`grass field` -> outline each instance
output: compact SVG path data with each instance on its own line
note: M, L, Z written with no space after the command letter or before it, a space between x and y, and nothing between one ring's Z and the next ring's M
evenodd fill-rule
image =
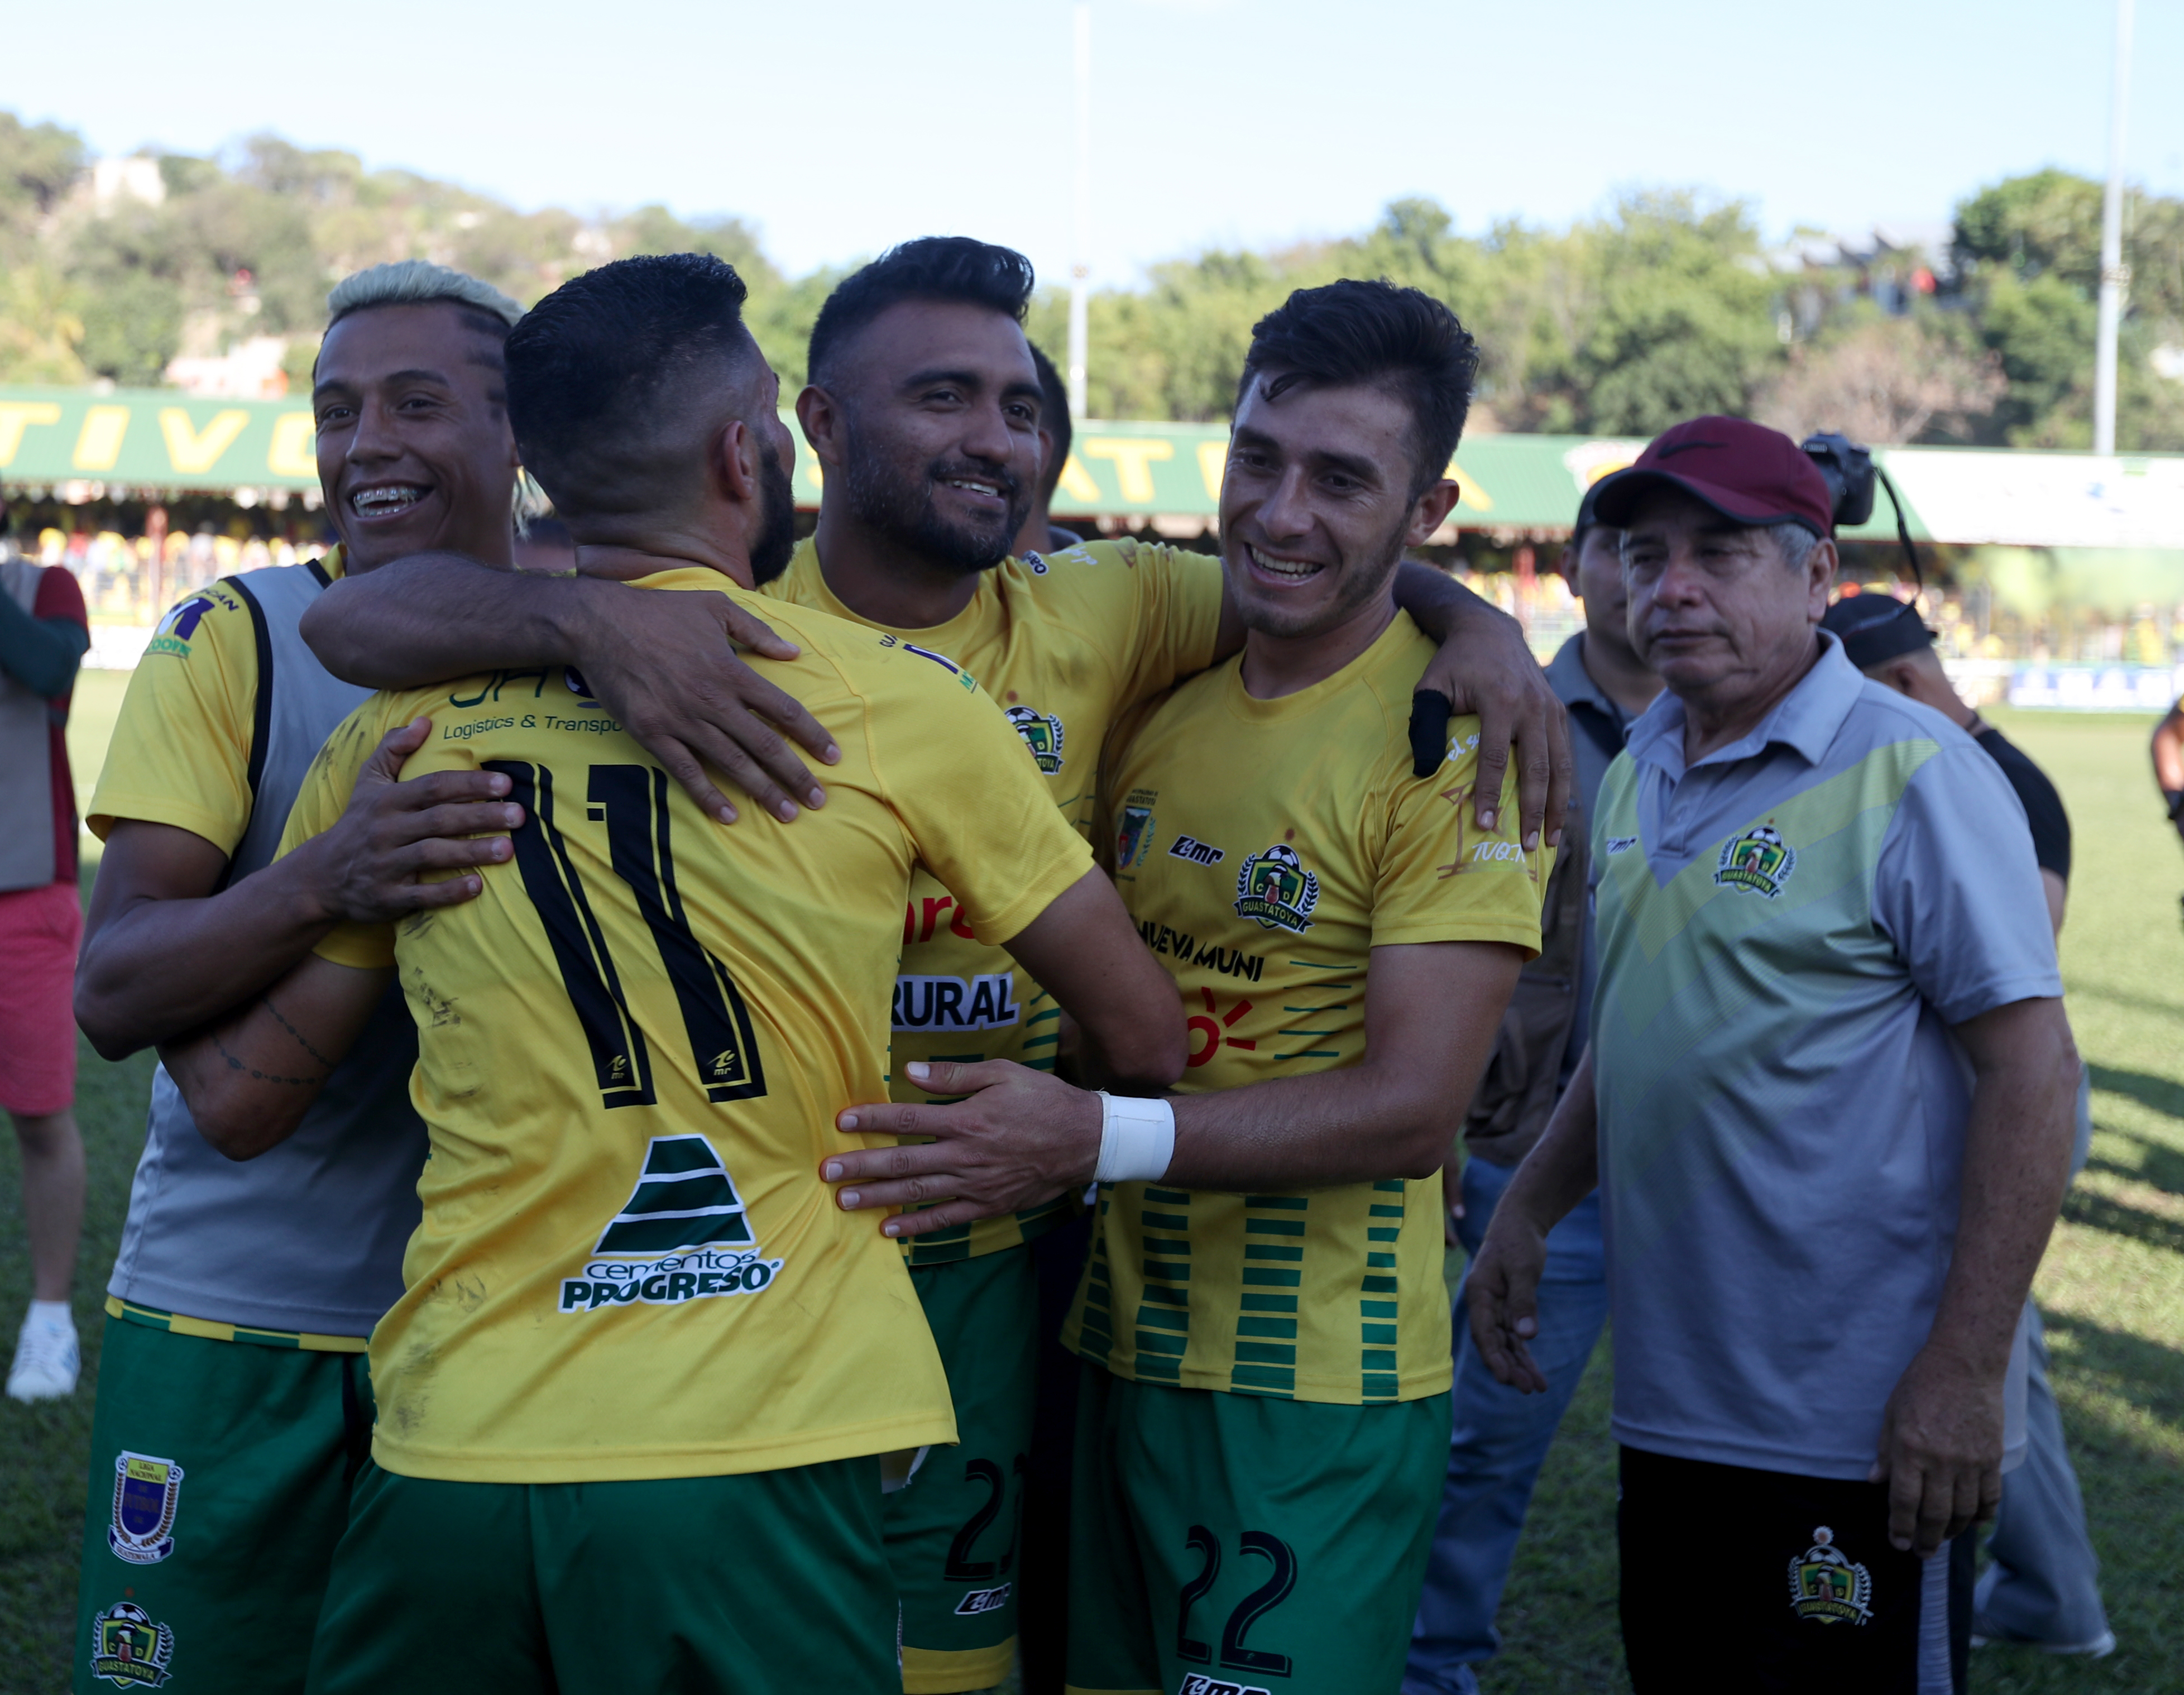
M2143 721L1993 714L2060 784L2075 825L2077 860L2063 955L2072 1021L2093 1076L2096 1130L2092 1162L2074 1192L2036 1285L2055 1361L2054 1382L2073 1439L2119 1650L2099 1664L2060 1661L1999 1647L1975 1656L1973 1685L1982 1692L2128 1691L2164 1695L2184 1690L2184 930L2178 907L2184 861L2149 788ZM32 1408L0 1403L0 1692L48 1695L65 1688L101 1291L118 1237L148 1086L148 1057L108 1066L84 1049L79 1110L92 1163L91 1195L75 1304L87 1346L84 1386L74 1402ZM1501 1616L1507 1648L1481 1680L1493 1695L1624 1690L1613 1615L1613 1448L1607 1439L1608 1372L1603 1347L1551 1454ZM81 788L86 795L120 698L121 677L87 672L79 690L72 733ZM13 1160L0 1161L0 1314L11 1328L29 1288ZM1695 1595L1693 1628L1703 1636L1702 1604Z

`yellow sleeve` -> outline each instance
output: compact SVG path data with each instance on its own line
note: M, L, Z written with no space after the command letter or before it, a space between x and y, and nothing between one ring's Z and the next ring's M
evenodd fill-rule
M1447 941L1488 941L1513 944L1537 956L1542 892L1552 864L1552 850L1543 846L1527 854L1515 834L1520 824L1514 762L1506 772L1494 833L1478 829L1472 792L1477 772L1478 720L1463 716L1451 722L1451 739L1462 752L1429 779L1412 779L1406 759L1390 808L1389 833L1376 873L1372 940L1373 946Z
M240 594L223 581L187 595L163 617L129 683L85 822L102 841L117 820L135 819L185 828L231 856L249 823L252 805L248 774L253 750L259 667L254 617Z
M352 797L359 768L382 737L389 697L382 694L367 700L336 728L314 759L287 817L277 856L284 856L339 821ZM335 963L358 968L388 968L395 965L393 925L346 923L336 927L314 948L314 953Z
M1129 660L1128 700L1140 701L1209 666L1214 659L1225 585L1220 558L1177 548L1136 544L1134 577L1137 590L1137 621Z
M877 704L872 716L873 760L883 792L911 838L919 861L956 898L980 940L997 945L1016 936L1092 867L1090 847L1059 811L1017 735L991 699L965 679L899 650L893 664L930 668L931 678L911 672L892 700Z

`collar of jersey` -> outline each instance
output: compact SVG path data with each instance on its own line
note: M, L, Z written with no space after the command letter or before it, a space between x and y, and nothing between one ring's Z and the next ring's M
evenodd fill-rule
M951 654L962 640L979 633L988 588L997 574L1017 562L1014 555L990 571L982 572L974 594L961 612L942 624L923 627L900 627L883 624L855 611L839 599L826 580L816 553L816 537L807 537L799 543L788 571L808 570L822 602L820 610L861 626L940 649Z
M1240 653L1231 665L1225 685L1226 703L1231 713L1243 721L1262 723L1276 722L1312 713L1337 696L1364 682L1381 667L1392 662L1404 648L1421 638L1423 634L1407 613L1400 611L1373 643L1336 672L1300 691L1269 700L1250 694L1241 679L1243 655Z
M1710 753L1697 762L1700 767L1729 764L1759 756L1774 743L1791 748L1813 766L1819 766L1867 684L1865 677L1848 661L1836 636L1824 629L1818 632L1822 649L1817 662L1751 733ZM1656 766L1677 782L1686 773L1682 743L1685 716L1683 702L1665 689L1627 731L1626 745L1634 760Z

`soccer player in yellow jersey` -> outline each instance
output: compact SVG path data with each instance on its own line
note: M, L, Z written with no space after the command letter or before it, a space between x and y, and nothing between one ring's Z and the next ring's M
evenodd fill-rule
M176 1055L176 1077L209 1139L245 1158L276 1142L310 1099L393 970L421 1034L415 1096L432 1143L402 1299L373 1334L374 1459L335 1564L310 1674L312 1691L887 1691L897 1687L894 1586L880 1540L880 1454L954 1439L946 1380L895 1245L833 1206L817 1173L839 1107L883 1086L886 1011L912 867L929 865L972 907L981 939L1006 946L1074 1010L1093 1048L1155 1090L1183 1068L1176 997L994 704L961 668L882 633L786 606L774 612L802 652L783 672L840 751L828 806L794 831L714 828L565 665L370 700L330 739L289 824L294 846L337 817L364 758L390 728L430 719L415 767L498 772L525 819L476 900L396 928L341 929L251 1009ZM794 535L777 383L741 323L742 282L718 259L683 255L622 261L571 282L532 310L508 343L510 405L518 446L577 539L582 566L664 594L710 587L739 599L786 563Z
M1477 827L1478 722L1457 718L1444 760L1418 777L1405 739L1412 688L1429 644L1391 594L1397 560L1437 527L1456 495L1442 475L1461 428L1477 354L1452 314L1422 293L1377 282L1301 291L1256 326L1240 390L1222 506L1224 568L1249 632L1240 658L1187 682L1154 712L1110 768L1105 847L1132 915L1182 990L1194 1041L1181 1096L1168 1103L1104 1101L1016 1067L933 1065L927 1086L972 1096L960 1106L860 1106L843 1128L941 1138L830 1160L846 1208L928 1202L889 1226L911 1234L1003 1210L1096 1175L1103 1184L1092 1254L1068 1336L1086 1363L1078 1432L1068 1685L1079 1692L1286 1691L1384 1695L1400 1682L1448 1443L1449 1318L1441 1274L1441 1165L1524 957L1538 950L1540 890L1552 850L1524 844L1507 794L1495 831Z
M969 670L1003 705L1061 816L1089 834L1099 755L1111 727L1130 707L1238 649L1245 623L1216 560L1186 550L1124 542L1009 555L1045 467L1039 427L1045 396L1020 324L1034 283L1029 262L1006 247L950 237L908 242L844 281L819 315L799 416L826 479L818 527L769 592L788 602L854 619ZM1037 1546L1041 1524L1019 1525L1032 1425L1038 1284L1026 1240L1061 1223L1068 1202L1047 1204L917 1237L911 1246L914 1279L949 1371L962 1441L889 1502L890 1545L904 1597L905 1686L914 1695L984 1688L1007 1673L1025 1551ZM574 662L596 685L627 695L677 680L698 691L717 663L690 638L714 639L700 621L605 583L537 584L413 560L385 582L343 594L337 665L367 681L410 682L475 665ZM1045 985L975 934L976 904L922 873L904 917L889 1082L900 1099L930 1099L906 1068L913 1062L1013 1059L1038 1069L1053 1067L1061 1020ZM1562 716L1514 628L1435 572L1409 566L1396 592L1448 645L1422 650L1405 685L1458 693L1500 711L1488 738L1495 775L1480 811L1499 806L1508 725L1519 721L1542 780ZM1529 690L1548 700L1537 719L1524 716Z

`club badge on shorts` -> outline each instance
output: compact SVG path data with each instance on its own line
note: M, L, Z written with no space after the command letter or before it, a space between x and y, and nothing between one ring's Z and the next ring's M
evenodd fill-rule
M1758 826L1726 843L1720 852L1714 883L1741 893L1758 893L1770 900L1778 897L1796 868L1797 856L1772 824Z
M124 1451L117 1454L109 1536L109 1547L117 1558L134 1564L153 1564L165 1559L174 1550L171 1531L178 1506L179 1490L185 1476L182 1468L171 1460Z
M90 1667L92 1677L125 1689L157 1688L168 1681L176 1641L170 1627L153 1620L141 1607L122 1601L96 1614L92 1622Z
M1792 1609L1798 1617L1830 1624L1843 1621L1862 1625L1870 1619L1871 1579L1866 1565L1849 1560L1834 1544L1832 1532L1826 1525L1814 1529L1813 1545L1788 1564Z

